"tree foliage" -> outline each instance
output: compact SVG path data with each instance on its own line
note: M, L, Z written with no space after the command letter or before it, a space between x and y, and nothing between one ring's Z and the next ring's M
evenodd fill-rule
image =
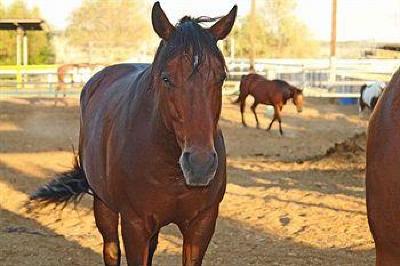
M105 50L109 55L109 50L112 49L115 56L114 60L123 59L124 53L118 55L118 51L125 51L125 54L137 50L142 46L147 43L151 37L151 25L148 12L149 8L145 1L131 0L84 0L81 6L72 15L71 22L67 28L66 35L69 44L87 51L89 53L98 53Z
M256 57L310 57L315 56L318 52L318 47L317 42L313 40L311 35L306 26L294 16L294 12L296 7L296 0L275 0L271 1L258 1L257 6L254 25L251 25L251 21L250 14L238 21L237 25L229 41L235 40L236 52L238 56L245 57L249 56L251 49L255 49ZM255 39L253 43L249 43L251 31L254 31Z
M28 41L28 60L29 64L37 64L54 63L54 53L51 44L49 34L44 32L34 31L27 31ZM0 18L39 18L41 17L39 9L36 7L29 9L23 0L14 0L11 5L7 7L0 1ZM0 64L16 64L16 31L0 31Z

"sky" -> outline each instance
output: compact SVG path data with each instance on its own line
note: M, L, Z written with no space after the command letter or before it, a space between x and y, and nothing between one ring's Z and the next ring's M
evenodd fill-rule
M337 40L341 41L350 40L367 40L387 42L400 42L400 0L338 0L337 25ZM239 16L244 16L249 12L251 0L160 0L161 5L174 25L179 18L185 15L199 16L204 15L212 17L227 14L234 4L238 4L239 10ZM304 22L316 39L323 40L330 40L331 0L297 0L298 4L296 14L300 20ZM56 29L64 29L68 23L68 19L71 13L74 9L78 8L82 0L24 0L31 6L35 5L39 7L43 16L51 26ZM14 0L2 0L7 4L11 3ZM258 0L258 2L265 1L274 1L272 0Z

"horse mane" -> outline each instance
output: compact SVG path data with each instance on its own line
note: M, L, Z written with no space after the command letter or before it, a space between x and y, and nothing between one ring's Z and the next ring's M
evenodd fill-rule
M176 26L174 31L168 41L162 40L155 55L154 64L159 57L158 65L155 67L159 70L162 70L168 62L178 54L183 53L190 57L192 64L192 71L193 73L197 71L199 67L204 61L206 53L210 53L223 63L225 70L226 68L225 60L222 53L218 47L216 38L206 29L199 24L204 23L215 22L218 18L207 17L201 16L203 17L194 18L187 16L181 18Z

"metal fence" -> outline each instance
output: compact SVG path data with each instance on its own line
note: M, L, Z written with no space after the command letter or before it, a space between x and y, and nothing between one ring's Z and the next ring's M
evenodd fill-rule
M337 59L335 63L335 69L330 68L329 60L323 59L272 59L270 60L256 60L255 71L269 79L283 79L296 86L304 89L304 94L310 97L357 98L359 89L362 84L377 80L388 81L393 73L400 65L400 59L385 59L381 60L373 59ZM50 96L63 95L57 77L57 65L43 65L41 66L23 66L18 68L14 66L0 66L0 97L19 96ZM227 59L228 77L224 87L224 95L237 94L241 76L248 73L249 69L248 61L244 59L231 60ZM63 84L66 95L78 95L85 82L96 72L102 68L91 69L83 68L71 71L67 74Z

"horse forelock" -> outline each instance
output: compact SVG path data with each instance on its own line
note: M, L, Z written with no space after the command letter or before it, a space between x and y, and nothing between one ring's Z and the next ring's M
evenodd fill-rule
M155 57L154 64L159 71L162 71L165 67L167 63L180 54L188 56L192 63L192 73L196 72L201 65L205 62L206 58L211 55L217 58L223 65L226 70L225 60L217 45L217 41L214 36L199 24L200 23L215 21L217 19L206 17L192 18L185 15L176 26L175 30L168 41L162 40Z

